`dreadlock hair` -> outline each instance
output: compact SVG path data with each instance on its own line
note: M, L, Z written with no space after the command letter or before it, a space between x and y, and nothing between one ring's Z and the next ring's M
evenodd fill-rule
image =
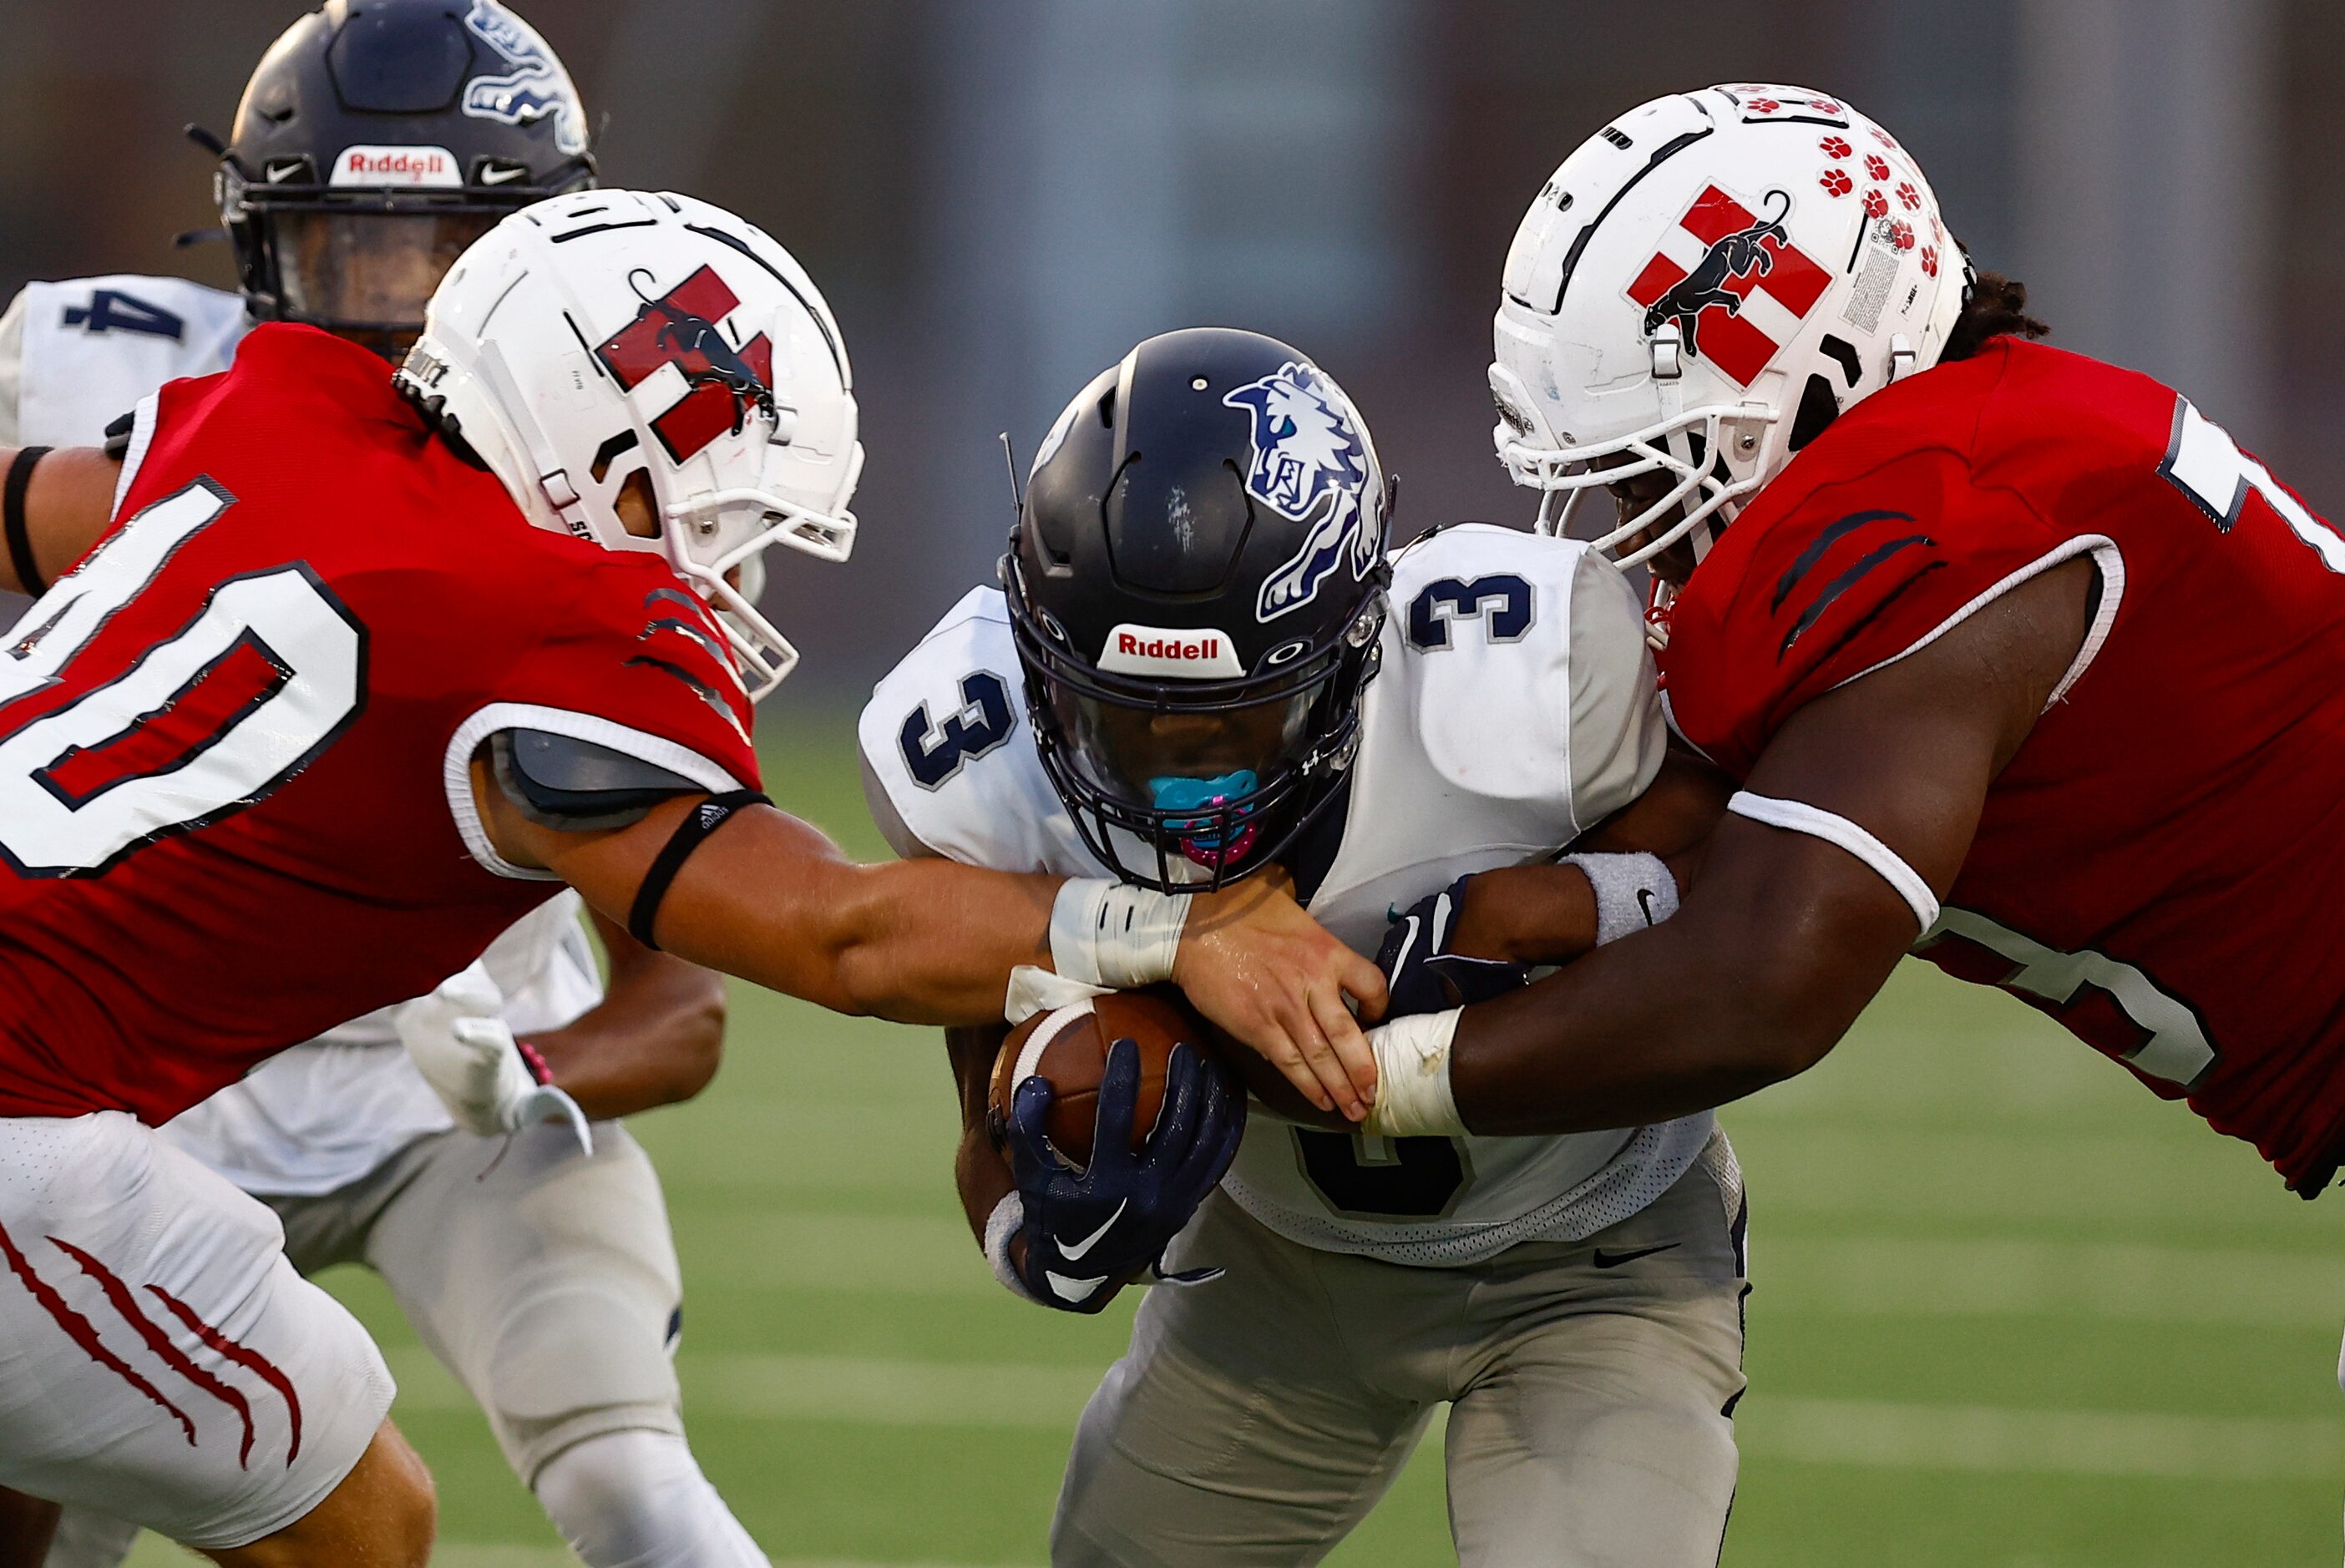
M1942 364L1971 358L1997 336L2015 336L2032 339L2046 336L2051 328L2026 313L2027 292L2025 284L1993 271L1977 271L1967 284L1960 314L1938 359Z

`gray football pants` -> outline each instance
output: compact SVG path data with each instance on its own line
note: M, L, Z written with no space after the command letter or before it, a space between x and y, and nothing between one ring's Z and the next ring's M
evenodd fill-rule
M1152 1288L1138 1314L1130 1348L1089 1402L1079 1427L1051 1535L1053 1564L1218 1568L1316 1563L1367 1512L1396 1475L1439 1404L1451 1405L1446 1441L1450 1520L1460 1561L1469 1568L1539 1564L1589 1568L1711 1568L1718 1561L1738 1470L1731 1412L1742 1390L1743 1212L1740 1181L1721 1138L1650 1208L1578 1244L1524 1243L1475 1267L1423 1269L1318 1250L1279 1238L1216 1191L1167 1267L1223 1266L1225 1275L1197 1286Z
M565 1127L541 1123L506 1140L450 1131L416 1141L360 1181L324 1196L264 1198L284 1223L287 1255L304 1276L341 1262L361 1262L381 1274L427 1348L461 1381L482 1407L510 1464L526 1484L558 1452L586 1439L623 1429L681 1432L680 1395L671 1359L681 1301L680 1273L659 1182L648 1157L621 1125L594 1123L594 1155L584 1156ZM66 1514L44 1568L114 1568L129 1552L137 1530L96 1515Z

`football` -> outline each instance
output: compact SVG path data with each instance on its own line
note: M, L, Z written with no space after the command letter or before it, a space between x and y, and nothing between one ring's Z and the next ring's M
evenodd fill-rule
M1046 1124L1049 1140L1066 1159L1078 1166L1088 1165L1091 1156L1099 1088L1112 1042L1128 1037L1137 1045L1141 1059L1141 1083L1132 1131L1133 1148L1141 1148L1154 1127L1163 1103L1167 1066L1174 1047L1186 1042L1201 1051L1211 1049L1212 1030L1172 986L1111 993L1035 1016L1011 1030L1002 1047L992 1075L990 1102L999 1126L1006 1126L1016 1087L1028 1077L1041 1076L1055 1091Z

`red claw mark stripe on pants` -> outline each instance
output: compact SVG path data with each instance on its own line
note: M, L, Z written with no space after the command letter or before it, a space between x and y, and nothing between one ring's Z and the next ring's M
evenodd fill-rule
M48 1239L75 1260L84 1272L96 1281L108 1301L158 1358L182 1377L235 1410L242 1424L239 1467L247 1469L255 1434L252 1412L243 1394L193 1362L173 1344L163 1329L146 1317L127 1286L89 1253L53 1235Z
M73 1309L51 1285L37 1274L5 1229L0 1226L0 1253L4 1253L9 1268L65 1332L94 1360L109 1370L179 1421L191 1448L197 1442L192 1420L150 1382L107 1349L100 1340L94 1326Z
M287 1402L291 1437L286 1463L289 1469L298 1456L300 1445L302 1419L301 1405L293 1385L281 1371L263 1356L227 1337L198 1316L191 1309L159 1287L149 1283L144 1288L215 1352L249 1370L275 1388Z

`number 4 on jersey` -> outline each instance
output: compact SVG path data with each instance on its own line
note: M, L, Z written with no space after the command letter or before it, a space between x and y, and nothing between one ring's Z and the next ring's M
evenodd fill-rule
M2241 452L2225 430L2204 418L2187 400L2178 399L2168 452L2157 470L2212 519L2219 531L2228 534L2241 517L2250 491L2259 494L2295 535L2316 552L2329 572L2345 573L2345 538L2309 511L2257 460Z
M63 323L67 327L79 327L91 335L103 335L114 330L165 338L177 341L185 338L185 320L176 313L121 291L103 288L94 291L88 307L70 306L64 312Z

